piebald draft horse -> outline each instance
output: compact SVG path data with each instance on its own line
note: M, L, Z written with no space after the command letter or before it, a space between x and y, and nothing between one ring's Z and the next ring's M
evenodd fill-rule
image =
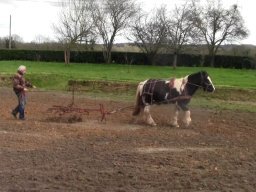
M199 88L201 88L205 91L210 92L214 92L215 88L210 77L206 71L202 71L195 73L191 74L182 78L172 78L167 80L157 79L150 79L139 83L137 88L136 97L136 102L135 107L133 113L134 116L139 115L142 110L145 115L145 119L147 124L154 126L156 126L156 124L152 117L150 113L150 106L154 104L175 104L171 106L173 106L174 110L174 114L170 122L171 126L175 127L179 127L178 122L178 118L179 110L182 110L184 113L183 122L185 127L188 127L191 121L190 112L188 105L192 97Z

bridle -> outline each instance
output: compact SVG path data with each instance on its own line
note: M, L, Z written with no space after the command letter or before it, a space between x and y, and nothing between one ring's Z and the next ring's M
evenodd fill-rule
M205 83L207 82L203 81L204 77L202 73L203 72L200 72L201 80L200 85L193 83L188 82L186 83L197 87L202 88L205 90L209 89L207 88L213 85L210 83ZM203 86L204 84L205 86L206 87Z

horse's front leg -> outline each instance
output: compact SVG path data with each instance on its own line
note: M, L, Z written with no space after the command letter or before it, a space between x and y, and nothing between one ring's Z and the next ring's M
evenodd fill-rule
M171 122L170 120L170 125L173 127L179 127L178 120L179 110L176 104L171 104L171 109L173 113L172 112Z
M184 112L182 121L185 127L188 127L189 126L191 122L190 111L188 105L188 104L190 100L183 100L178 102L178 106L180 107L183 112Z
M144 108L144 111L146 123L152 126L156 126L157 125L153 119L150 113L150 105L146 105Z
M184 110L183 122L185 127L188 127L190 125L191 121L190 110L186 110L185 112Z

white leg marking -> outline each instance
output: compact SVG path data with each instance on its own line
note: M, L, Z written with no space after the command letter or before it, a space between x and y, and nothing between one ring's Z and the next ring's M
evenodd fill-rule
M179 111L177 108L176 104L172 104L171 106L172 112L173 110L173 115L171 119L170 125L173 127L179 127L178 123L178 119Z
M144 112L147 125L148 124L154 126L156 126L156 124L151 116L150 111L150 107L148 104L146 107L145 105Z
M189 126L191 122L190 111L188 110L189 111L185 111L184 114L183 122L186 128L187 127Z

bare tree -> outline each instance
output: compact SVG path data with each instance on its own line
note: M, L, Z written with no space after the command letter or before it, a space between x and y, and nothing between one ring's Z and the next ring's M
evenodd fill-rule
M31 42L37 44L41 44L49 42L51 42L51 39L48 37L46 37L42 35L36 35L33 41Z
M130 21L132 19L136 12L136 6L134 0L91 0L91 8L93 20L97 30L97 32L101 38L103 43L103 52L104 58L106 63L111 63L111 53L115 38L121 33L121 31L127 28Z
M209 1L207 6L205 8L201 8L201 12L198 12L194 20L197 28L199 29L202 36L207 44L209 53L211 60L210 64L213 68L215 60L215 56L217 52L221 45L225 42L231 42L235 41L240 40L248 36L248 32L244 24L244 22L237 5L233 5L228 9L224 9L220 1L216 2L217 1Z
M148 61L150 64L154 64L156 55L157 55L163 46L164 42L166 39L166 9L163 7L156 9L152 15L150 16L147 14L142 13L138 14L132 26L131 25L131 30L132 38L134 39L135 43L140 49L143 52L147 55Z
M54 29L58 35L58 37L59 41L63 43L65 45L65 49L64 53L65 61L66 64L69 64L70 60L70 52L73 47L78 43L86 42L87 43L92 39L94 34L93 31L93 21L90 14L89 6L90 1L88 0L67 0L69 1L64 1L62 5L62 9L60 17L59 25L54 25Z
M176 5L170 16L168 21L167 30L167 42L168 48L172 50L174 56L173 63L173 68L177 68L177 59L179 54L181 53L185 46L184 45L192 43L192 42L196 36L196 29L193 22L193 16L194 4L192 3L186 3L178 7Z
M10 48L10 44L11 46L11 48L16 48L21 44L24 42L23 38L16 34L13 34L11 37L11 43L10 40L10 36L6 36L4 39L5 43L5 48Z

